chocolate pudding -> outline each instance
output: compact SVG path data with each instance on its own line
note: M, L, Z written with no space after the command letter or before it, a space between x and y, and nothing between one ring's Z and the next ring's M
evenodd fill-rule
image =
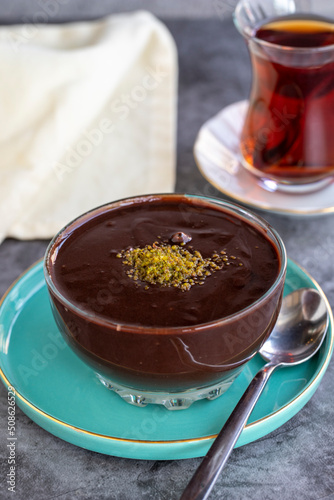
M113 382L140 389L178 391L213 383L240 366L254 355L270 333L277 317L283 285L282 255L283 250L265 225L259 226L257 218L245 217L242 210L215 200L181 195L154 195L125 200L101 207L81 217L67 226L51 243L46 258L46 275L57 321L72 346L94 369Z

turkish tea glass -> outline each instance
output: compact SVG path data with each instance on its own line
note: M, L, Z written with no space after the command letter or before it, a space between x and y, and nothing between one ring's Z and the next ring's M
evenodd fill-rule
M334 14L334 2L305 0L240 0L234 13L235 25L246 41L250 55L253 76L248 108L240 140L240 152L243 166L263 181L279 189L295 192L303 192L321 188L333 180L334 170Z

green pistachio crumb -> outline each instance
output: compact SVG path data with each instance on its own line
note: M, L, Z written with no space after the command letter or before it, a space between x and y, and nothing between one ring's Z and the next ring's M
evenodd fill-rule
M186 291L196 284L203 285L206 278L217 271L228 265L228 258L225 251L221 251L219 255L216 251L210 258L204 258L199 251L195 250L190 251L182 245L160 243L156 241L151 245L147 245L143 247L130 248L117 253L117 258L123 258L122 263L130 269L125 270L129 277L138 282L139 281L146 283L145 289L149 288L148 284L164 286L172 286L180 289Z

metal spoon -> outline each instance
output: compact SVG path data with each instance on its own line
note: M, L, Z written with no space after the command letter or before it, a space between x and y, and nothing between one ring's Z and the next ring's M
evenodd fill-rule
M308 360L318 351L325 337L328 325L329 317L325 299L317 290L304 288L295 291L284 298L276 326L259 352L268 363L256 374L211 447L186 488L180 500L206 500L221 472L270 376L276 368L284 366L292 366Z

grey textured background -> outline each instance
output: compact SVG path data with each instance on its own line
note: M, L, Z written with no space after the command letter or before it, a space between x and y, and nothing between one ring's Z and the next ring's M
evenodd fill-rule
M5 388L0 385L0 442L1 466L0 498L48 500L54 499L111 500L177 500L201 459L177 461L141 461L110 457L79 448L46 433L17 408L17 457L18 461L16 493L9 495L5 483L7 471L6 428L7 396ZM226 105L247 97L250 83L248 54L229 17L222 14L222 7L232 5L232 0L225 2L153 2L152 8L168 26L178 45L180 70L177 166L178 170L176 190L222 196L203 179L193 161L192 148L196 135L202 123ZM264 438L234 451L210 498L218 500L334 500L334 394L333 387L334 369L332 361L317 392L302 410L286 424ZM289 256L305 267L322 286L332 306L334 305L333 253L334 243L334 215L312 219L297 219L268 213L264 216L274 225L284 239ZM0 247L0 294L2 294L17 276L43 255L47 242L41 241L21 242L7 239ZM64 4L51 21L95 18L121 9L121 3L109 1L91 2L82 0ZM8 2L0 1L0 22L9 23L31 20L40 7L40 1ZM139 2L125 2L125 8L135 8Z
M236 4L238 0L172 0L168 1L164 0L101 0L93 2L89 0L0 0L0 12L2 23L15 23L32 21L36 22L39 16L43 12L49 12L49 23L53 17L55 21L69 21L73 20L98 18L110 13L130 11L137 9L145 9L160 17L177 18L212 18L217 17L218 12L227 11L231 11Z

